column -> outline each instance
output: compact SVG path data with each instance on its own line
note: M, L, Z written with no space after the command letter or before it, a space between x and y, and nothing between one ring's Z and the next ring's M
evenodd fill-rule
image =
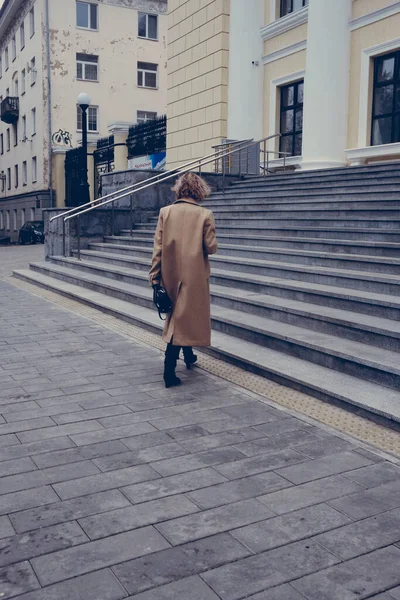
M122 171L128 169L128 150L126 144L127 139L129 132L129 128L134 124L129 122L116 122L109 125L108 129L110 135L114 135L114 157L115 171Z
M52 182L52 186L55 191L56 197L56 207L59 208L65 207L65 156L68 148L60 147L53 147L52 152L52 157L53 165L52 176L53 180Z
M309 7L307 54L304 99L303 146L303 157L301 168L307 170L340 167L346 165L345 150L347 146L347 131L349 106L350 34L349 23L352 13L352 0L310 0Z
M264 0L230 0L229 60L228 103L228 138L236 140L247 139L259 139L263 137L263 66L262 62L263 50L263 43L260 30L264 23Z

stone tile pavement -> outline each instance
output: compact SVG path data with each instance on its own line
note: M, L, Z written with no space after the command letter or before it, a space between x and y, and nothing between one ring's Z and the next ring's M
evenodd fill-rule
M157 350L137 343L2 281L0 290L0 598L27 600L218 600L357 600L361 599L400 600L400 467L331 431L259 401L253 394L199 370L187 372L180 368L184 382L182 388L166 391L162 383L162 356Z

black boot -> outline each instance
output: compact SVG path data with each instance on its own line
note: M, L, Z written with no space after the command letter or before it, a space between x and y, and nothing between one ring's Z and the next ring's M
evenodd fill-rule
M183 347L184 361L186 365L187 369L190 369L192 365L196 363L198 359L198 357L193 353L193 349L190 347Z
M168 388L181 385L181 380L176 376L175 372L177 361L179 356L180 348L179 346L174 346L168 343L165 354L164 371L164 377L165 387Z

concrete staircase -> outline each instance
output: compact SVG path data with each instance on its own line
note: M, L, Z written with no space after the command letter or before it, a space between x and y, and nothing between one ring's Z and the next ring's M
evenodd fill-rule
M248 178L226 190L225 196L215 193L205 204L214 211L220 246L219 254L212 258L211 294L212 298L213 354L245 368L315 396L400 423L400 165L384 165L270 176L266 179ZM81 253L81 259L54 257L48 262L30 264L30 271L16 271L16 276L90 305L156 332L163 326L152 306L152 294L147 282L156 220L155 216L149 223L136 226L133 237L126 231L93 244Z

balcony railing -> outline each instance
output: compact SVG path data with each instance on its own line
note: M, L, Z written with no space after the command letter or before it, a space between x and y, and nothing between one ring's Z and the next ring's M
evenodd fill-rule
M8 124L12 124L17 122L19 117L19 97L6 97L1 104L1 121L2 121Z

